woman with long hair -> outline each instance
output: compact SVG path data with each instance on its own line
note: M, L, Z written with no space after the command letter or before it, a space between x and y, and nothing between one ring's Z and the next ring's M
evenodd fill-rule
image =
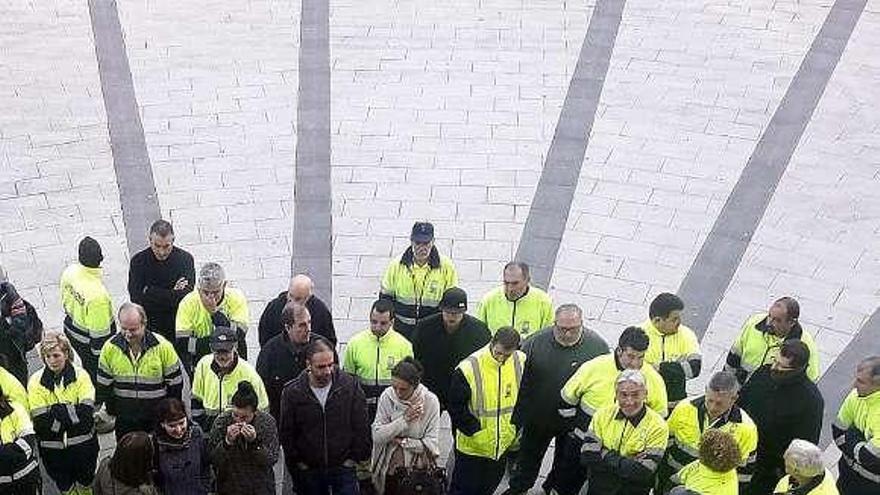
M371 466L374 486L379 494L393 493L398 480L396 474L397 468L411 467L419 460L431 462L439 455L439 445L438 438L440 409L438 397L421 383L422 367L413 357L406 357L394 366L391 372L391 386L383 391L378 400L376 417L372 426L373 445Z
M157 409L159 424L154 435L156 454L157 477L156 483L165 495L207 495L211 486L211 470L206 437L199 426L188 417L183 403L175 398L165 398L158 404Z
M141 431L134 431L123 436L117 444L116 449L112 457L106 458L100 463L93 485L94 495L159 495L159 491L153 481L154 459L154 447L150 435Z
M80 493L89 493L94 477L99 448L93 422L95 394L95 389L87 372L73 363L70 343L65 335L59 332L46 333L39 348L44 367L32 375L28 383L28 399L41 459L48 474L61 492Z

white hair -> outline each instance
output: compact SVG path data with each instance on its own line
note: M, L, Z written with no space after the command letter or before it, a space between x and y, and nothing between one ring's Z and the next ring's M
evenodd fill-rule
M224 269L217 263L210 262L204 264L199 270L198 285L201 287L215 287L223 283L226 279Z
M617 387L624 383L633 383L638 385L642 387L646 387L646 382L644 376L642 372L638 370L626 369L621 372L617 378L616 383L616 387Z
M799 439L794 439L790 444L784 454L784 458L793 470L796 475L806 478L812 478L817 476L824 472L824 466L822 460L822 451L815 445L805 440Z

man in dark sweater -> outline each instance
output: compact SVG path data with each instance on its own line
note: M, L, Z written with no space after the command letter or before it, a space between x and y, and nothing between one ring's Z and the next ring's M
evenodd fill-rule
M148 318L147 326L150 331L161 335L172 343L176 342L175 329L175 319L179 303L194 288L195 280L194 260L190 253L174 245L174 233L172 225L168 222L160 219L152 224L149 234L149 247L131 257L128 287L131 301L140 305L145 309Z
M417 323L412 338L414 356L424 367L422 382L426 387L437 395L442 409L446 410L448 391L451 377L457 365L472 353L489 343L491 335L483 322L467 314L467 296L464 290L454 287L445 291L439 304L440 312L422 319Z
M555 310L555 324L529 337L521 346L527 357L518 399L512 420L522 433L517 461L506 494L525 494L531 489L537 478L542 461L551 440L555 439L555 448L552 468L545 479L544 490L549 493L555 484L559 472L567 431L557 411L559 392L568 380L581 365L597 356L609 353L609 347L602 337L583 326L582 310L576 304L563 304Z
M824 401L818 388L806 375L810 352L806 344L800 339L784 341L775 362L758 367L741 391L739 404L753 419L758 429L758 441L755 472L744 495L763 495L772 492L777 483L786 472L783 455L793 439L801 439L818 444L823 415Z
M335 347L337 343L337 339L331 313L324 302L313 294L313 282L308 276L300 274L293 277L290 282L288 290L280 294L267 305L261 316L258 329L258 340L261 347L265 345L270 339L279 334L283 333L284 327L281 316L284 308L289 302L293 302L304 305L309 311L312 331L325 338Z
M281 314L281 320L285 331L273 337L261 348L256 365L256 370L261 377L266 389L270 405L270 412L276 421L280 421L280 403L284 386L299 375L306 367L305 349L311 343L317 340L323 340L333 347L323 336L311 332L311 319L308 309L302 304L290 302L284 308Z

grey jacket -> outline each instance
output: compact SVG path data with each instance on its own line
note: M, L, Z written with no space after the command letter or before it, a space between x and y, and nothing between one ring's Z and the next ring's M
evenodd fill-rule
M256 430L256 439L250 443L239 437L233 445L227 445L225 441L227 427L234 422L231 411L225 411L215 421L211 431L209 443L211 459L217 479L217 495L274 495L276 490L273 467L278 459L279 451L278 433L275 421L269 413L257 411L251 424Z

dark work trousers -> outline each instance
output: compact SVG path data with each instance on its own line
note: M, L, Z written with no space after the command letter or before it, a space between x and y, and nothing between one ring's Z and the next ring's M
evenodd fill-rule
M337 467L325 469L311 469L292 473L295 488L297 495L350 495L356 495L360 494L355 467Z
M499 460L464 454L455 450L455 463L450 488L449 495L492 495L498 486L505 473L507 461L507 454L503 455Z
M539 424L531 424L525 426L521 431L520 447L513 472L510 479L509 486L512 493L525 493L532 488L539 474L543 459L551 441L555 439L555 448L553 458L552 469L548 474L543 486L545 492L549 492L550 488L556 485L557 476L561 468L560 463L563 456L567 434L565 432L560 433L544 428Z
M580 449L582 442L570 433L564 433L562 444L556 443L556 456L554 460L554 467L555 475L553 481L548 478L544 485L548 489L555 489L559 495L577 495L587 479L588 473L586 468L580 464Z

